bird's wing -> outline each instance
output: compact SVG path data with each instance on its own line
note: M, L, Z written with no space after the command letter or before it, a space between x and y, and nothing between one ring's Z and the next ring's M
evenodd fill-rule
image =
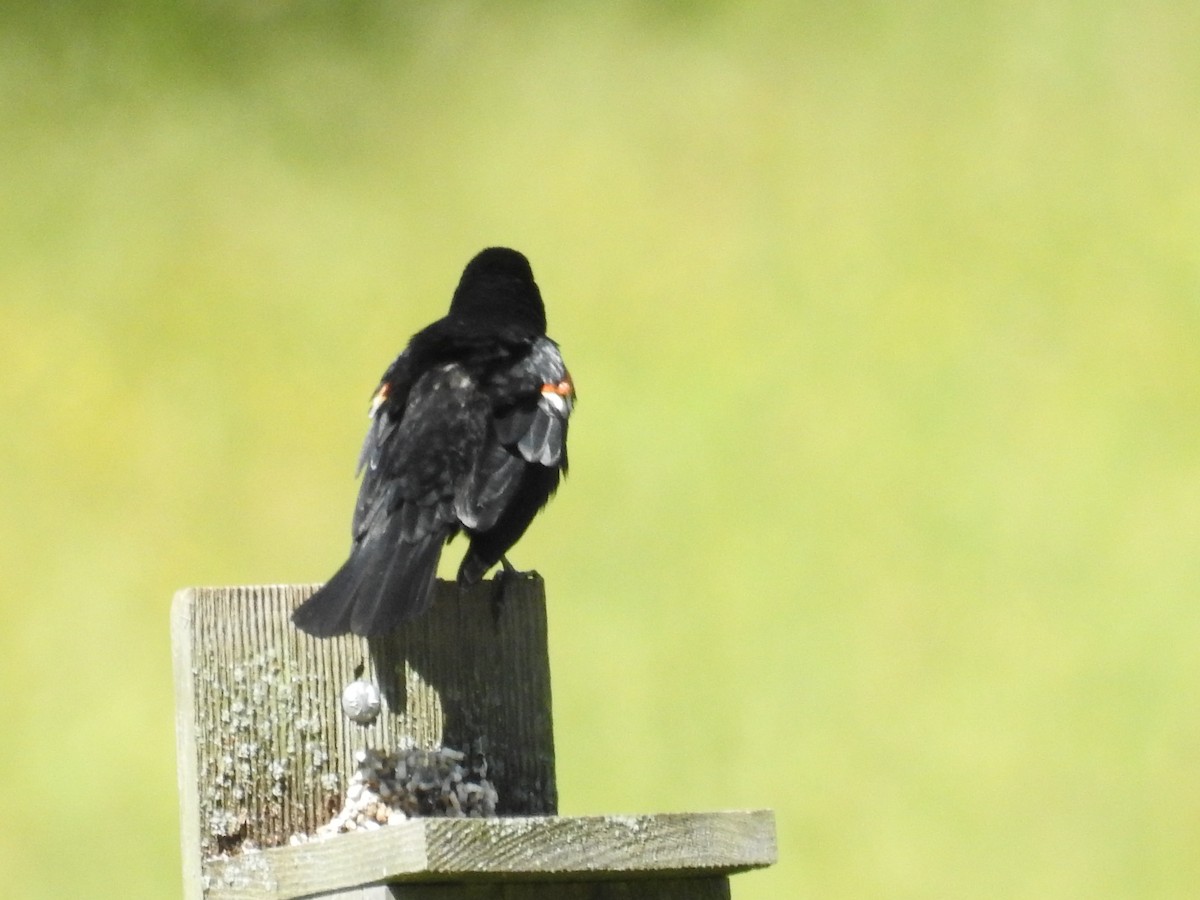
M463 367L447 363L431 369L416 379L405 393L402 409L387 391L377 404L363 453L363 474L354 519L354 544L348 561L323 591L329 597L309 615L315 627L334 634L347 629L361 635L381 634L422 613L428 607L442 545L459 528L455 499L466 490L489 431L490 402Z
M361 474L366 468L376 469L381 459L382 450L386 447L390 436L404 416L413 379L413 352L407 348L392 363L382 377L372 397L368 412L371 422L361 448L356 471ZM356 521L355 532L359 528Z
M379 528L384 518L390 522L401 541L417 541L456 523L455 500L475 468L487 436L490 403L469 374L458 364L443 364L421 375L405 393L402 407L392 397L384 380L362 452L362 479L353 524L355 541L361 540L369 529Z
M574 401L574 388L556 344L546 338L538 338L528 352L489 383L493 406L493 432L473 474L469 491L459 499L458 513L461 523L475 531L488 531L510 505L528 476L527 469L532 464L555 470L554 480L557 484L557 470L565 471L567 466L566 443L567 423Z
M566 443L567 423L575 401L574 386L557 346L552 340L543 337L535 341L529 353L513 366L503 379L498 380L496 394L495 434L500 443L515 450L525 461L567 470Z
M309 633L326 636L350 632L366 636L383 634L428 608L442 544L459 528L455 499L467 489L489 432L491 403L463 367L448 363L429 370L409 384L399 376L394 383L385 377L372 408L373 418L362 453L362 479L353 524L353 545L348 559L330 581L294 612L294 621Z

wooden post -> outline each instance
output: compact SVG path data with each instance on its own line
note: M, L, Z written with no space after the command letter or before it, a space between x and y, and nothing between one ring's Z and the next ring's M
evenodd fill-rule
M293 627L288 616L315 586L275 586L184 589L176 594L172 612L185 895L190 900L239 900L300 897L429 900L522 900L557 897L573 900L713 900L729 896L727 872L771 864L775 857L773 814L767 811L643 816L558 817L544 592L540 577L531 576L509 583L498 607L491 582L466 590L440 581L431 612L386 639L313 639ZM366 750L395 759L424 750L449 764L442 786L450 813L459 812L459 797L486 798L464 818L380 816L359 822L351 833L331 834L329 823L342 808ZM343 708L343 691L353 682L371 697L377 687L380 711L354 722Z

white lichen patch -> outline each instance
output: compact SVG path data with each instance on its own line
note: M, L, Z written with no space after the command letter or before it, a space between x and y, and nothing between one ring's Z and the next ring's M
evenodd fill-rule
M315 675L285 670L276 648L247 656L231 668L213 664L194 671L197 686L196 763L201 776L201 851L205 859L235 856L254 846L269 847L284 843L295 822L304 820L303 798L292 795L296 784L305 785L309 777L328 774L321 712L313 707ZM325 794L336 797L338 786L336 781Z

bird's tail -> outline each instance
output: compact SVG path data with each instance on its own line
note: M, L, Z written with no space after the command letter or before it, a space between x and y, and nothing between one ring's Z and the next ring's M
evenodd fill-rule
M382 535L370 535L354 547L348 559L327 583L296 609L292 617L294 624L303 631L318 637L328 637L352 633L366 637L386 634L402 623L423 613L430 605L440 551L447 534L431 534L414 541L398 541L390 525Z

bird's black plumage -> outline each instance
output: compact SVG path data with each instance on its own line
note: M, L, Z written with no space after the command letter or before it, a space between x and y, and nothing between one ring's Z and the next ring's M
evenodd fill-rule
M384 374L371 404L371 423L358 461L362 479L352 525L350 557L326 584L294 612L293 621L302 630L321 637L352 632L366 637L385 633L428 609L442 545L461 531L471 539L457 576L460 585L475 583L506 554L554 492L567 467L566 428L574 400L573 385L556 344L547 337L543 303L526 257L509 248L487 248L470 261L463 273L446 316L418 332Z

